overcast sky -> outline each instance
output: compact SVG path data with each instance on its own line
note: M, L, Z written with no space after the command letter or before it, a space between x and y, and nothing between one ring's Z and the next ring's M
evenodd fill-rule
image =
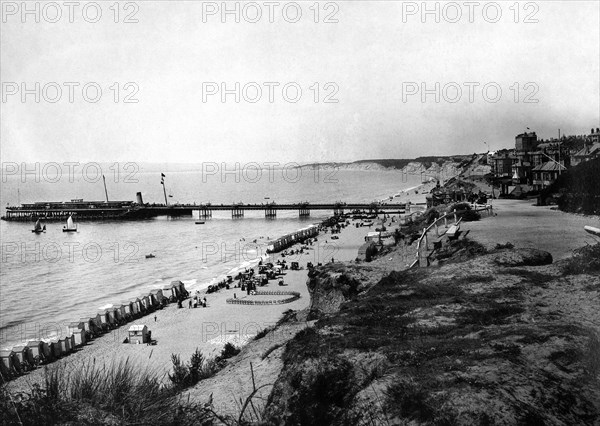
M70 24L68 7L61 4L62 18L55 24L56 8L40 3L40 24L29 14L22 23L21 2L4 2L1 29L1 161L109 161L186 162L219 161L349 161L373 158L410 158L423 155L467 154L492 149L514 146L514 136L528 127L543 138L556 136L559 128L566 134L586 133L599 125L600 2L520 2L517 17L511 2L498 2L502 16L496 21L497 8L480 1L471 18L464 2L438 4L441 18L421 14L421 2L341 1L320 4L317 24L313 2L297 2L303 14L295 24L296 6L280 1L269 23L269 7L262 2L248 6L240 2L240 23L231 15L211 14L222 2L144 1L121 5L117 24L111 2L101 3L102 16L96 24L85 21L94 19L94 8L76 8ZM234 91L236 82L240 83L240 103L235 103L235 95L208 94L202 89L220 90L221 82ZM35 103L35 93L21 97L24 83L35 92L35 83L40 82L40 103ZM103 90L96 104L94 86L88 86L88 101L82 96L82 86L94 82ZM68 82L75 83L73 104L69 101ZM249 102L257 97L256 86L262 87L262 97L255 103ZM435 103L435 83L440 83L439 103ZM422 83L432 92L421 98ZM138 23L122 23L128 14ZM255 23L251 23L259 9L263 16ZM269 85L273 83L273 103L269 99ZM123 102L128 93L137 103ZM461 6L462 17L458 19L456 5ZM120 99L113 102L117 85ZM475 97L469 100L469 84ZM288 83L287 97L281 91Z

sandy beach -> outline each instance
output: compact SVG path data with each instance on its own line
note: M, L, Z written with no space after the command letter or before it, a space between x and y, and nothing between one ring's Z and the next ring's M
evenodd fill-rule
M333 241L329 232L319 234L318 241L302 254L287 256L276 254L271 256L270 261L285 259L288 265L293 261L298 261L302 269L298 271L286 270L283 278L286 285L282 287L278 286L278 280L273 280L258 290L282 290L300 292L301 298L288 304L262 305L243 305L226 303L227 298L253 298L238 288L224 289L212 294L199 293L207 299L207 308L187 308L187 299L179 310L174 302L163 309L113 330L90 342L73 353L48 366L64 366L69 369L93 360L101 364L126 359L165 376L171 369L171 354L180 354L182 361L187 361L197 347L209 358L219 354L227 341L240 347L260 331L275 324L286 310L301 310L307 307L310 299L306 285L307 275L307 261L315 264L336 261L352 261L357 257L358 249L364 242L364 237L371 228L351 226L344 228ZM131 324L146 324L157 343L153 345L123 344ZM43 380L43 367L11 381L9 385L11 390L28 390L31 384ZM286 296L272 296L273 299ZM299 248L295 246L287 250Z
M302 296L297 300L287 304L257 305L227 304L226 299L235 297L241 299L254 297L263 300L265 296L249 296L239 288L224 289L210 294L201 291L199 296L207 298L207 308L188 308L188 300L183 302L183 309L173 303L162 309L113 330L93 340L73 353L50 364L50 367L59 366L71 369L90 361L107 365L125 359L156 372L167 380L167 374L172 368L171 355L178 354L186 363L197 347L207 357L211 358L219 355L225 343L230 342L237 346L243 346L260 331L275 324L286 310L300 311L308 307L310 299L306 283L308 262L315 264L336 261L354 261L367 233L375 229L375 225L368 227L354 227L354 219L333 240L331 232L320 232L317 241L301 254L287 255L283 253L298 249L300 245L293 246L281 253L271 255L267 261L274 262L285 260L288 266L297 261L302 269L298 271L286 270L283 278L286 285L281 288L278 284L279 279L273 280L259 290L281 290L298 292ZM148 326L157 345L123 344L131 324L143 324ZM31 384L42 381L44 368L39 368L9 382L9 389L16 391L28 390ZM424 203L426 195L434 184L428 183L402 192L393 202ZM402 258L397 254L389 259L382 259L378 261L396 265L398 269L403 269L412 258ZM271 296L272 299L283 298L287 296Z

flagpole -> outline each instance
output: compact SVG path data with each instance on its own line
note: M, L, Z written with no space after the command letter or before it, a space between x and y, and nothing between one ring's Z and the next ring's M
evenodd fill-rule
M163 186L163 190L165 201L165 205L168 206L168 204L166 192L164 181L164 175L162 175L161 178L161 183Z
M106 200L107 204L109 202L107 190L106 184L105 177L103 174L102 177L103 179L105 192Z

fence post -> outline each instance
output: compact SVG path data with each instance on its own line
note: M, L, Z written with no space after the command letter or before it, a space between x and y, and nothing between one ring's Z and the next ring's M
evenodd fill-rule
M436 236L440 237L439 236L438 225L438 221L436 218L435 224Z
M444 218L444 224L445 228L448 228L447 221L447 215L445 215Z
M457 222L457 218L456 209L453 210L454 214L454 219L456 225Z

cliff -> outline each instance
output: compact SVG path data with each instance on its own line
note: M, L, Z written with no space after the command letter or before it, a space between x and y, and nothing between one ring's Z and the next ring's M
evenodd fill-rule
M312 169L317 168L326 170L331 169L361 171L381 171L398 172L408 174L419 175L423 177L434 177L445 181L449 179L459 177L463 179L480 178L490 173L491 169L487 162L485 154L475 154L471 155L444 157L421 157L414 159L387 159L363 160L347 163L315 163L302 165L301 168Z
M597 262L587 262L584 254L571 260L553 264L550 254L533 249L505 250L447 261L441 267L388 273L373 286L361 290L356 266L316 272L310 282L313 305L322 318L312 327L299 332L287 345L283 354L283 365L266 405L263 419L269 424L469 424L596 424L600 419L600 340L597 327L600 321L600 269ZM333 296L331 301L323 302L329 295Z

